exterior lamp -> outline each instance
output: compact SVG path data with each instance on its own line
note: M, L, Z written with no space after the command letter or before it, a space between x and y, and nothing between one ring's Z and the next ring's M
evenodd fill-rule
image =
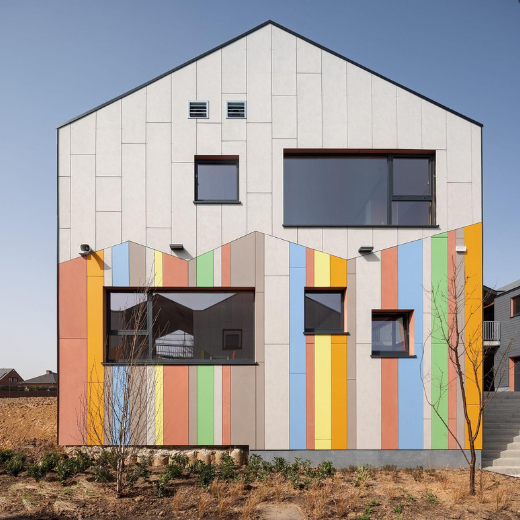
M371 254L374 248L373 246L361 246L360 248L359 246L358 252L361 254Z
M183 244L170 244L170 248L172 251L177 250L183 250L184 248Z

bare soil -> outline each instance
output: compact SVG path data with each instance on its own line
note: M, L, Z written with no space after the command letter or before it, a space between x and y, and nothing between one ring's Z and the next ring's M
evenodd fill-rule
M0 519L51 518L137 518L141 519L164 518L187 519L197 518L316 519L322 518L399 519L491 519L496 520L520 518L520 479L484 472L477 476L477 496L467 496L468 470L396 470L391 468L363 471L355 469L337 471L335 478L325 480L322 485L297 490L278 473L265 482L255 482L251 484L214 482L209 492L202 490L195 476L184 476L171 482L163 499L156 497L154 483L164 468L154 466L150 482L141 482L123 498L117 499L112 484L97 484L90 471L70 479L62 486L53 472L44 480L37 483L25 473L13 478L0 470ZM53 398L0 400L0 448L11 448L27 453L29 460L38 461L44 451L55 446L56 431L55 422L56 406Z

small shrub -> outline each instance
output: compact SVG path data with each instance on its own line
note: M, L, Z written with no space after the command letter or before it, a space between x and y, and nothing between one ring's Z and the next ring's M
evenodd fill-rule
M392 511L396 514L402 514L404 509L404 505L402 504L398 504L400 505L395 506Z
M199 476L199 483L204 490L208 490L211 484L216 477L216 469L214 465L210 464L206 464L202 463L202 467L200 469L198 474Z
M133 469L127 473L126 477L127 485L132 488L137 482L140 478L146 482L149 478L151 473L148 467L145 463L136 462L136 463Z
M219 467L219 478L226 481L234 480L237 475L235 462L231 456L225 453L222 457Z
M156 491L156 495L160 498L164 497L166 489L166 487L169 482L170 478L168 473L167 472L165 473L160 475L158 479L155 483Z
M36 464L32 463L33 464L28 464L26 469L29 476L38 482L44 478L45 478L47 472L44 467L40 464Z
M96 463L100 466L108 466L115 470L117 467L117 454L113 451L109 449L104 449L99 456Z
M256 454L251 454L249 458L246 468L247 472L254 475L256 477L262 467L263 460L262 457Z
M80 472L78 461L75 457L70 457L72 458L65 459L59 462L56 466L56 470L60 483L64 486L67 479L74 476Z
M359 516L359 520L370 520L372 512L373 512L371 508L370 507L366 507L362 515Z
M367 483L366 482L370 477L370 472L367 468L363 466L358 466L356 474L354 480L352 483L354 487L363 487Z
M25 468L25 464L26 456L23 454L15 454L9 458L3 465L7 474L17 477Z
M176 464L182 468L183 469L188 468L189 466L189 458L186 456L181 454L177 454L173 456L172 455L170 464L172 463Z
M429 503L436 504L438 503L437 497L432 493L427 493L426 495L426 499Z
M288 467L288 462L282 457L274 457L274 470L280 473L285 473Z
M166 467L166 472L168 475L170 479L175 479L181 476L183 472L183 466L180 465L174 462L170 462Z
M424 476L424 470L422 466L418 466L415 468L409 468L405 469L405 472L411 475L414 480L414 481L418 482L423 480Z
M92 472L94 476L94 480L99 483L108 483L114 481L115 477L109 467L97 465L92 468Z
M93 463L92 458L86 453L81 450L76 450L75 455L77 462L80 473L85 471L91 467ZM59 460L59 455L58 457L58 462Z
M406 501L407 500L411 502L414 502L415 500L415 498L409 493L407 493L406 497Z
M317 472L317 477L320 478L334 478L334 474L336 473L336 469L331 461L324 461L318 465Z
M5 463L12 458L15 454L12 450L0 450L0 467L4 467Z
M204 462L200 460L196 460L193 464L189 465L188 469L190 473L198 475L203 469L205 465L205 463Z
M40 461L40 465L47 473L55 469L61 458L59 454L55 452L46 452Z

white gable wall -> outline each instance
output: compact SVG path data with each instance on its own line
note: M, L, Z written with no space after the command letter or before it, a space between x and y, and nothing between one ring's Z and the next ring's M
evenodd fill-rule
M185 249L179 257L194 257L256 230L346 258L356 257L359 245L373 245L377 250L481 221L481 134L480 127L276 27L269 25L59 130L59 261L76 257L78 244L89 243L95 250L129 240L169 253L169 243L184 243ZM436 189L438 229L320 228L283 228L283 152L284 148L417 149L436 150ZM222 155L240 156L240 205L194 205L194 155ZM247 120L227 120L224 113L227 100L247 100ZM187 102L196 99L209 101L209 120L187 118Z

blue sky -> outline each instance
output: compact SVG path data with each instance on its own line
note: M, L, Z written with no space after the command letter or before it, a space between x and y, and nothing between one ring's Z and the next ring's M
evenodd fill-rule
M0 0L0 235L3 251L0 255L0 268L4 278L0 308L0 366L15 366L25 379L56 368L56 135L55 126L168 70L265 21L271 19L386 76L484 124L484 282L491 286L501 286L520 277L520 217L519 204L520 182L520 2L516 0L266 0L251 2L232 0L142 0L78 1L62 0Z

